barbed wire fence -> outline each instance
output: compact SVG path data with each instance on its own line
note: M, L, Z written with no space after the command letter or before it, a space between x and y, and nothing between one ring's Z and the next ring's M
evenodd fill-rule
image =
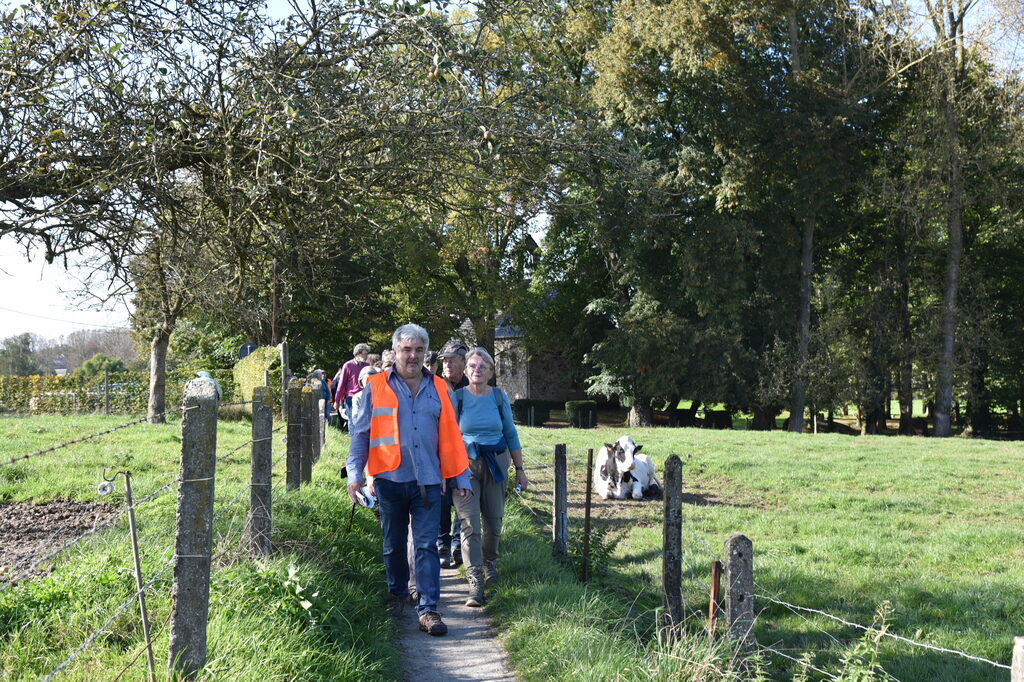
M801 619L840 648L849 647L849 638L844 642L818 624L815 619L823 618L877 640L885 639L938 654L954 656L1001 671L1010 671L1012 682L1024 682L1024 638L1016 637L1013 646L1013 663L1009 665L967 652L924 642L892 632L886 623L865 625L829 612L792 603L772 593L754 581L751 544L745 558L746 569L730 557L730 544L739 539L750 543L743 535L735 534L726 543L724 552L717 549L691 524L683 522L680 527L687 541L675 551L663 547L664 556L680 563L680 569L676 574L682 577L681 560L685 553L696 553L724 566L725 591L719 606L725 612L723 625L729 639L738 640L739 650L748 655L756 653L779 657L829 679L842 678L814 664L815 651L784 650L779 642L767 644L756 642L753 629L765 610L754 613L755 600L785 609ZM559 508L565 509L567 500L558 500L557 471L558 447L565 451L565 445L551 447L523 428L519 433L528 472L540 474L545 484L544 488L531 487L528 494L517 494L522 505L545 531L552 531L557 541L557 530L548 519L557 519ZM576 449L566 460L575 482L594 473L586 467L587 452ZM605 553L599 558L583 556L582 561L603 572L615 570L616 561ZM693 561L688 561L688 580L694 584L704 583L708 577L699 573ZM660 590L653 584L648 590L641 587L634 602L644 594L667 596L663 585ZM892 681L898 679L875 662L877 673ZM682 508L682 494L665 506ZM544 515L537 506L551 508L551 517ZM591 500L584 500L584 508L589 507ZM665 496L672 496L671 491L665 490Z
M273 428L273 409L264 401L265 387L257 388L253 400L219 403L211 382L195 379L185 386L183 406L163 414L182 413L181 472L133 501L129 492L125 501L86 530L55 545L40 543L35 551L13 564L0 579L0 593L39 573L40 567L67 553L73 547L118 526L122 519L129 515L137 570L137 589L110 610L110 615L55 667L41 678L50 681L65 671L105 633L134 604L141 605L146 642L117 675L118 680L147 652L150 679L154 679L152 646L155 639L169 632L169 657L173 674L187 676L197 672L205 660L205 627L209 605L209 590L204 603L189 604L191 590L182 586L204 572L208 582L211 563L244 545L254 559L270 553L270 512L272 499L283 493L286 474L275 485L273 473L294 447L278 435L286 423ZM141 574L133 514L174 488L178 491L177 528L173 544L157 553L163 563L145 579ZM212 495L201 518L190 514L189 501L202 485L213 485L215 464L242 464L242 458L232 457L248 448L252 465L248 485L240 485L229 500L217 503L218 511L214 513ZM253 406L253 437L218 453L215 446L219 408L236 405ZM143 597L172 571L173 609L156 633L149 633ZM314 439L321 447L327 431L321 422L316 439L317 421L324 422L323 405L309 402L309 414L300 415L309 428L305 431L298 466L310 469ZM0 467L22 463L145 422L148 416L2 461ZM219 552L212 554L213 532L220 527ZM279 440L287 447L272 461L274 443ZM110 493L112 476L100 485L100 494ZM209 476L196 474L195 463L209 467ZM196 645L195 634L200 626L204 629L201 646ZM248 507L240 503L247 492L251 495ZM202 610L202 618L196 619L197 609Z

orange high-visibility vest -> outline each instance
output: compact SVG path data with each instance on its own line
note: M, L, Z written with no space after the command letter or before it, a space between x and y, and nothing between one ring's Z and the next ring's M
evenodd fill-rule
M387 381L389 372L385 371L369 377L368 382L371 388L371 415L367 472L372 476L398 469L401 459L398 419L398 397ZM438 450L441 477L447 479L463 473L468 467L468 458L448 392L446 381L433 374L433 383L441 403L441 411L438 424Z

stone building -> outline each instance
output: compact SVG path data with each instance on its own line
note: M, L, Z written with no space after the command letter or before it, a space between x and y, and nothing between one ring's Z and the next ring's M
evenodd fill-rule
M582 400L588 397L581 387L573 385L569 378L570 374L567 362L560 355L553 353L541 353L529 355L522 346L522 331L510 324L496 327L494 343L497 383L506 393L511 401L519 399L530 399L563 402L570 400Z

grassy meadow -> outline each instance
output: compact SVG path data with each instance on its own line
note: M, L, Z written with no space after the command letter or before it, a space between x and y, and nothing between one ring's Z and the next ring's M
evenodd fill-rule
M700 632L706 618L710 565L731 533L742 532L754 542L756 592L779 600L823 611L868 626L880 610L886 610L889 631L932 646L955 649L1009 666L1013 637L1024 635L1024 448L1016 443L973 440L790 434L688 429L643 429L630 432L662 473L665 457L676 452L683 460L684 504L684 601L692 616L691 631ZM599 501L593 503L594 526L605 530L596 589L615 595L625 607L613 621L639 631L653 624L660 601L662 504L657 501ZM758 642L797 658L811 651L813 665L837 674L864 633L821 616L795 612L764 599L756 600ZM549 524L550 459L554 443L568 443L571 533L581 533L587 449L618 438L626 430L603 428L594 431L521 429L530 478L537 479L537 491L526 495ZM987 680L1008 678L1008 671L884 638L876 648L879 663L890 675L903 680ZM781 656L765 655L764 670L773 679L791 679L797 669Z
M247 560L241 534L248 505L249 448L228 454L252 436L249 423L220 422L218 432L218 457L215 512L215 559L212 572L207 665L199 680L391 680L402 665L393 646L395 634L381 608L384 598L375 519L365 510L355 515L349 531L350 507L336 473L341 439L334 438L315 470L313 485L285 495L283 461L274 466L273 558L259 562ZM58 555L51 576L28 580L0 592L0 680L36 680L55 669L135 592L126 518L114 527ZM131 470L136 500L177 477L180 452L180 423L159 426L139 425L0 469L0 502L61 500L123 502L124 482L118 478L111 496L102 499L96 491L104 470ZM131 605L55 680L114 680L147 680L143 638L137 605ZM36 417L0 417L0 461L123 423L124 417ZM176 485L137 508L144 578L149 580L172 556ZM165 572L146 592L159 679L167 679L167 622L170 611L171 571ZM285 451L278 431L274 443L275 460Z
M736 680L800 678L800 665L768 652L742 666L725 643L711 643L704 634L710 565L731 533L742 532L753 541L757 593L868 625L883 610L889 631L937 647L955 649L1008 665L1013 637L1024 635L1024 489L1020 470L1024 448L1016 443L953 439L943 440L660 428L631 431L660 472L669 453L682 456L684 488L684 597L690 636L674 644L659 642L656 627L661 599L661 501L594 502L596 578L587 586L550 556L551 453L556 442L568 444L572 544L578 543L582 526L586 452L625 433L623 428L520 428L528 474L535 485L508 505L501 562L502 581L488 604L520 680ZM336 473L348 441L334 430L309 486L293 494L275 488L273 558L259 563L244 558L241 535L247 503L248 447L218 463L216 544L206 680L386 680L400 677L394 629L383 611L384 592L377 526L367 511L358 509L349 528L350 508ZM135 590L125 521L57 557L52 574L0 591L0 679L37 679L56 667ZM1007 680L1009 671L888 639L879 641L822 616L799 613L761 598L756 601L758 642L817 667L801 679L884 679L917 680ZM133 426L101 438L0 468L0 500L40 502L57 499L121 502L123 483L106 499L95 492L104 468L131 469L137 499L177 476L180 428L173 424ZM143 645L137 610L133 605L56 680L113 679L127 665L123 679L145 680L145 655L131 662ZM0 461L123 422L123 417L53 417L0 417ZM144 574L153 575L170 558L175 496L173 488L139 508ZM158 671L166 667L169 571L146 593L156 637ZM249 438L249 424L221 422L217 453L222 456ZM283 462L275 466L275 483L283 482ZM274 444L275 459L284 451L279 437Z

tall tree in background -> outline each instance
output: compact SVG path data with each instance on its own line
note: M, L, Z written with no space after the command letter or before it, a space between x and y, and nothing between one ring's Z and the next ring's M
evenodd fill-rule
M666 4L633 0L616 4L613 26L600 42L593 58L598 74L595 96L608 109L611 122L643 140L662 169L664 184L679 193L677 249L735 249L735 244L767 246L744 278L772 299L771 310L790 309L789 328L754 332L771 346L776 338L792 350L791 411L802 416L811 328L810 306L815 234L825 228L836 231L844 205L836 198L848 191L861 170L857 151L873 113L866 92L878 82L874 67L862 46L867 39L851 7L843 3L798 3L786 9L768 2L708 3L680 0ZM704 232L708 226L742 228L735 240L722 234ZM794 273L788 284L777 281L778 273ZM802 430L802 418L791 419L791 429ZM703 233L703 243L691 237Z
M934 54L938 89L935 102L943 123L941 142L945 158L946 189L945 194L945 217L948 245L945 281L943 293L934 420L935 435L943 438L952 435L951 418L954 384L955 343L958 320L958 302L963 241L964 182L963 173L963 151L960 140L963 110L967 93L968 46L965 39L967 14L977 3L971 0L924 0L935 35Z
M15 376L28 376L40 373L40 368L36 361L34 353L39 343L40 339L29 333L24 333L19 335L8 337L0 341L0 374Z

